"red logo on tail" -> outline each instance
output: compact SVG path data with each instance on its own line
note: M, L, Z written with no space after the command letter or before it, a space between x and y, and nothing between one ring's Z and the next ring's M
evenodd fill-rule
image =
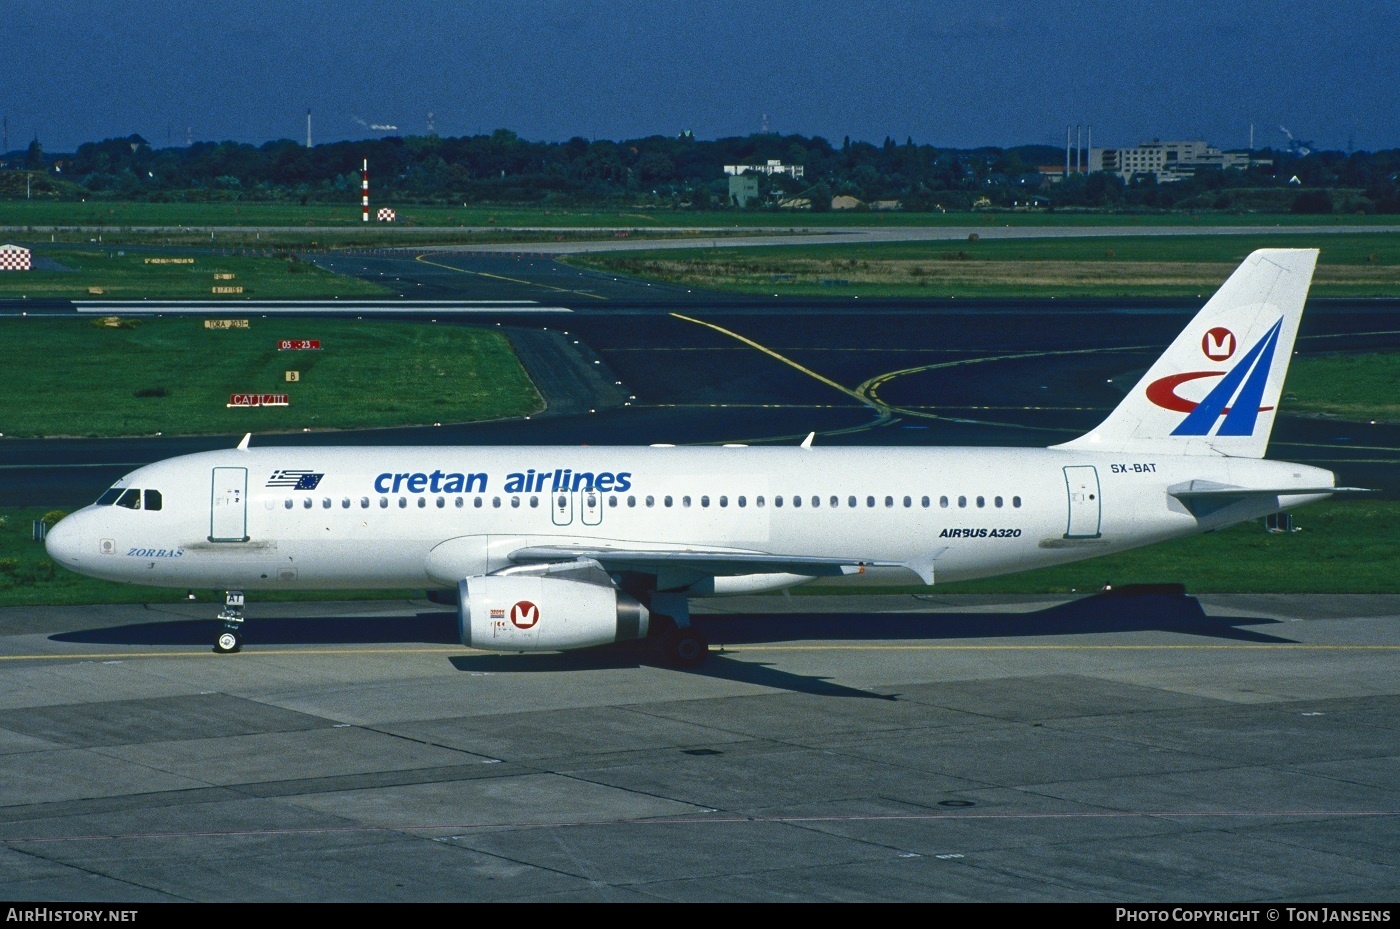
M1226 361L1235 353L1237 345L1235 336L1229 329L1222 327L1214 327L1205 334L1202 340L1202 349L1204 354L1213 361Z

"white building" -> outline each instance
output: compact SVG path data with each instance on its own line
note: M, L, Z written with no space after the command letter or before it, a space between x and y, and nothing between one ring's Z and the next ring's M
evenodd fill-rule
M785 165L776 159L769 159L765 165L728 165L724 166L725 175L739 175L748 172L762 173L768 176L786 174L796 179L801 179L806 171L803 165Z
M1147 174L1154 176L1158 183L1168 183L1192 177L1199 168L1247 168L1252 162L1247 152L1225 152L1202 141L1177 141L1165 142L1155 140L1139 144L1136 148L1090 148L1088 166L1090 172L1105 171L1117 174L1127 183L1134 175Z

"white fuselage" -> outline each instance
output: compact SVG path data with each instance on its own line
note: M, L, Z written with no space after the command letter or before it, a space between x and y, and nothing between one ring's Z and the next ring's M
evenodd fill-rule
M163 461L131 472L117 487L157 492L159 509L108 503L86 507L63 520L50 534L48 549L67 568L116 581L158 586L249 589L453 588L458 580L510 568L512 553L530 546L576 545L610 549L758 553L881 563L845 580L891 583L946 582L1008 573L1097 556L1239 522L1326 496L1319 493L1245 497L1198 516L1168 490L1190 481L1278 489L1332 486L1331 472L1286 462L1202 456L1088 454L1051 449L925 448L414 447L306 448L271 447L208 452ZM691 596L788 587L810 578L796 573L752 573L681 581Z

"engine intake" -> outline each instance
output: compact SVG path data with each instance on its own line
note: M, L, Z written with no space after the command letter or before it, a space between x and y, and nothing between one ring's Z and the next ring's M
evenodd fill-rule
M642 638L648 634L649 612L640 602L612 587L554 577L507 575L470 577L459 582L458 628L462 644L477 649L515 652L568 650Z

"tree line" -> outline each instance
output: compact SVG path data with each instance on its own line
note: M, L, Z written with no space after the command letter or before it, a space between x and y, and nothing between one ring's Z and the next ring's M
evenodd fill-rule
M36 138L25 152L0 157L6 168L29 173L43 172L45 196L64 198L337 202L358 198L362 163L368 158L376 201L456 204L506 203L561 207L635 205L703 210L732 208L725 165L777 162L803 167L802 179L783 174L761 177L759 196L749 209L778 209L780 204L806 200L814 210L829 209L833 197L852 197L864 203L897 201L901 210L964 210L980 206L1011 208L1187 209L1322 212L1400 212L1400 150L1360 152L1262 150L1248 169L1203 169L1187 180L1158 184L1147 174L1125 181L1110 173L1076 173L1053 181L1042 168L1063 173L1064 149L1042 145L954 149L887 138L881 143L764 133L702 142L687 134L617 141L574 138L564 142L531 142L503 128L489 134L455 138L431 136L386 137L306 146L287 139L256 145L227 141L157 149L139 135L86 143L70 155L47 156ZM0 197L17 195L14 177L0 185Z

